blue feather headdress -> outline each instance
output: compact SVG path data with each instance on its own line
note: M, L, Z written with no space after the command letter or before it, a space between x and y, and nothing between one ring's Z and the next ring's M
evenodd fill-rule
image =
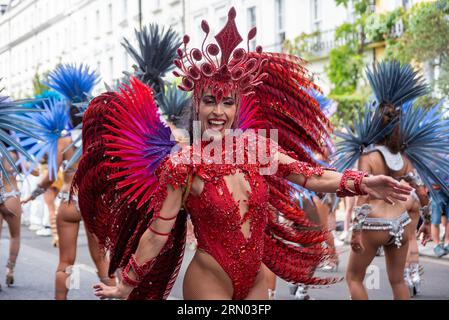
M31 130L36 126L33 123L24 119L19 118L18 115L30 113L35 113L41 111L37 109L29 107L23 107L19 101L12 101L6 96L0 96L0 157L6 160L15 172L19 172L14 160L9 153L8 148L11 148L30 161L33 162L33 158L19 142L15 136L16 133L24 134L38 138ZM0 160L0 171L6 178L9 183L11 183L9 175L4 166L4 162ZM29 102L29 100L24 100L24 102Z
M126 38L123 41L122 45L130 55L136 63L134 76L144 83L150 86L157 94L165 91L163 78L167 72L173 68L173 62L177 55L177 50L181 45L180 38L176 32L171 29L165 32L164 28L160 28L158 24L150 24L149 28L145 27L140 31L135 31L139 49L134 48Z
M382 127L382 114L375 101L373 102L374 106L366 105L364 113L360 112L358 113L358 117L354 122L354 131L347 124L345 127L345 132L335 132L336 136L341 139L336 145L337 150L332 157L334 159L333 166L340 172L354 167L364 150L371 145L381 141L386 135L390 134L398 122L398 119L392 121L384 127Z
M423 78L419 76L417 72L413 70L410 64L402 64L398 61L392 60L374 64L373 70L367 68L366 73L367 77L376 99L379 105L386 104L392 105L399 109L404 104L428 93L429 89Z
M59 168L57 164L58 140L68 132L70 120L68 109L70 108L65 100L54 99L50 99L42 102L44 112L23 115L21 118L34 123L36 127L33 130L34 136L19 134L23 148L28 148L28 152L34 156L34 159L40 163L46 154L48 157L48 167L50 180L54 180L56 179ZM30 171L35 167L33 166L28 170ZM39 137L36 140L35 136Z
M95 71L91 71L87 65L82 64L78 66L74 64L65 64L59 66L52 72L48 75L48 82L43 83L65 97L72 103L79 103L86 102L94 87L99 81L99 76Z
M91 93L94 87L99 81L99 76L95 71L91 71L87 65L82 64L78 66L74 64L66 64L60 66L48 76L49 82L45 84L69 100L72 108L77 108L79 112L75 115L82 118L83 114L87 108L88 104L91 99ZM69 169L78 161L82 154L81 141L81 134L71 141L73 142L62 152L64 153L75 146L79 146L66 165L65 170ZM81 123L74 127L72 126L67 129L72 130L82 130L82 123Z
M161 115L169 122L173 123L177 128L181 128L188 129L189 125L192 111L191 104L191 98L189 93L182 91L178 89L176 84L168 85L165 92L159 94L155 96Z

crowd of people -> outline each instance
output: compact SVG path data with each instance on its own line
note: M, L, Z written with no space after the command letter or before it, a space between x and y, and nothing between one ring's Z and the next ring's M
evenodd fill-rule
M235 25L236 10L231 8L225 27L215 37L215 43L206 44L211 31L206 21L200 25L205 35L201 48L188 49L190 37L180 39L173 30L165 31L155 24L139 33L140 53L126 41L125 46L136 61L135 72L120 85L96 97L90 97L99 76L84 65L64 64L51 71L45 83L53 93L25 101L0 100L4 112L0 114L1 166L2 177L0 211L9 228L10 246L6 274L6 286L14 286L14 269L19 251L21 222L42 236L53 236L52 245L59 249L59 264L55 268L55 299L68 299L67 279L75 262L78 232L82 219L86 228L90 255L97 269L100 283L94 286L95 294L102 299L166 299L178 275L186 247L195 252L184 276L183 295L186 300L223 299L276 299L276 277L291 283L292 298L308 300L307 286L326 286L342 280L335 277L320 278L316 270L338 271L340 261L337 248L346 243L351 247L345 279L352 299L369 299L363 283L367 268L382 248L394 299L405 300L421 292L421 269L419 262L418 242L434 241L434 254L439 257L449 253L448 213L449 199L449 139L447 129L449 122L437 106L429 110L412 105L417 98L428 94L428 86L409 65L390 60L376 64L366 72L374 96L352 128L336 134L339 142L334 146L329 119L324 111L330 102L320 94L301 58L290 55L264 52L260 46L254 52L237 47L243 40ZM173 64L177 69L173 74L181 79L178 87L167 85L163 77ZM343 231L337 235L337 209L344 211ZM248 43L256 37L256 28L248 32ZM441 244L441 221L445 227L444 240Z

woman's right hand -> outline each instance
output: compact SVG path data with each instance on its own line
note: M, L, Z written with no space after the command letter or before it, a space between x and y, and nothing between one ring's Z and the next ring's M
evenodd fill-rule
M126 300L134 288L129 286L127 286L122 283L121 283L116 286L108 286L102 283L101 283L94 285L94 294L101 299L110 299L112 298L117 299Z

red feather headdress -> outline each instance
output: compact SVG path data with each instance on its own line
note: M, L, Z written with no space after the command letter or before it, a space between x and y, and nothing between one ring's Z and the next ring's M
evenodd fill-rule
M203 88L211 88L213 94L216 98L218 103L225 96L234 91L239 96L248 96L254 94L254 87L261 84L263 79L268 75L263 72L263 67L269 61L262 57L252 57L249 52L249 43L256 35L257 31L255 27L248 32L248 50L246 51L242 48L236 48L243 40L237 29L235 21L236 13L235 8L231 8L228 14L228 21L224 27L215 37L217 44L211 43L205 47L205 43L209 35L210 31L208 23L203 19L201 27L205 34L201 49L195 48L188 50L187 45L190 41L189 35L185 35L183 39L184 49L178 48L178 58L173 62L181 71L174 71L175 77L182 77L182 84L178 87L184 91L193 91L195 100L199 101ZM262 54L262 49L259 45L255 51ZM221 55L220 61L217 57Z

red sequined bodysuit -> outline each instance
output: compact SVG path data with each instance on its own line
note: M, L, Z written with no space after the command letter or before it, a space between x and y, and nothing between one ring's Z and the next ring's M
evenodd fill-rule
M194 179L200 179L202 187L200 194L188 193L184 206L191 216L198 243L198 249L205 251L217 261L230 278L234 287L233 299L244 299L248 294L254 283L264 257L265 242L271 241L265 231L270 217L276 216L276 211L270 204L270 186L265 182L266 177L260 174L261 166L259 162L248 164L247 157L248 148L245 146L245 162L241 164L210 164L204 163L187 165L183 164L175 164L169 159L164 162L158 170L158 175L161 188L157 194L155 207L157 216L165 198L167 185L171 185L176 188L180 186L185 186L189 176ZM288 165L279 163L279 169L275 175L285 178L292 173L302 174L308 177L314 174L322 175L323 169L318 167L314 167L302 162L296 161ZM232 193L228 183L234 178L243 192Z

